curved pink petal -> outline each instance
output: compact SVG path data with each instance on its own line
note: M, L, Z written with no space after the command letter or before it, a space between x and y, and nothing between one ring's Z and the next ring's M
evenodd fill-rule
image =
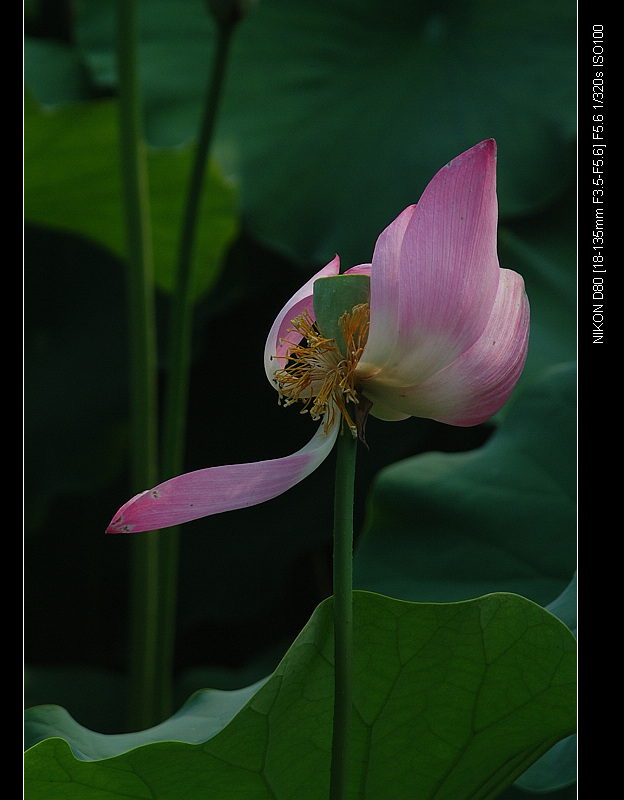
M350 268L346 270L344 274L364 274L370 276L371 272L371 264L361 264Z
M275 389L274 376L275 372L285 366L286 362L285 356L292 345L288 343L289 330L292 326L292 320L307 309L310 315L314 320L313 301L313 284L319 278L333 276L339 274L340 262L339 258L336 254L333 260L312 277L308 282L291 297L278 314L267 337L264 354L265 372L270 383Z
M323 421L310 443L292 455L272 460L202 469L178 476L136 496L121 507L107 529L106 533L132 533L165 528L207 516L259 504L282 494L313 472L326 458L334 445L340 426L339 416L326 434Z
M358 377L365 379L376 375L389 386L423 381L453 361L482 335L496 295L499 277L497 253L496 146L492 139L477 145L454 159L433 177L417 205L408 207L378 238L372 260L371 281L371 320L369 338L357 371Z
M376 417L376 400L380 402L382 412L387 407L406 414L433 419L457 426L472 426L489 419L506 402L518 379L525 363L528 344L530 311L522 277L511 270L500 270L499 286L487 325L480 338L451 364L422 383L403 387L386 387L375 379L362 383L362 391L374 403L370 413Z

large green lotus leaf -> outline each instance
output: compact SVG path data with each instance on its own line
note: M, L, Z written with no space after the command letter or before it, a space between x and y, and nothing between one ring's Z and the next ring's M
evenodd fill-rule
M123 672L94 667L66 664L60 666L27 664L24 668L24 702L27 724L25 733L31 743L57 735L65 723L74 727L78 725L105 734L117 734L127 732L129 679ZM233 691L257 685L272 673L292 642L292 636L273 644L240 668L204 666L185 670L176 676L173 687L173 708L181 708L199 692L203 697L196 707L211 708L213 699L219 697L217 690L222 690L224 698L237 696ZM247 700L241 691L239 707ZM37 734L32 723L36 720L39 727ZM212 690L204 690L208 685Z
M124 259L126 252L126 236L120 180L117 103L110 100L66 106L44 112L28 99L25 105L24 136L24 214L27 222L86 235ZM193 154L193 146L173 151L149 151L147 158L150 193L150 207L155 280L160 289L170 292L175 282L179 233ZM215 283L226 249L237 231L236 196L233 186L222 177L215 165L211 164L207 177L194 256L194 293L197 298Z
M567 585L576 568L576 372L573 363L552 368L526 387L511 407L499 429L481 448L465 453L428 453L393 464L378 474L370 495L369 519L354 562L354 579L358 588L374 590L409 600L448 601L468 598L491 591L514 591L542 604L550 603Z
M27 709L25 713L25 746L29 747L48 738L59 737L69 742L75 756L83 760L96 760L120 754L147 743L167 741L201 742L206 741L222 729L257 691L266 679L242 689L227 691L207 689L195 693L180 711L164 722L148 730L130 733L111 735L94 732L76 722L65 709L55 705L44 705Z
M577 770L577 736L574 734L558 742L542 757L517 779L515 785L526 790L543 793L553 791L557 791L565 787L571 786L576 782ZM563 621L574 634L577 627L577 578L575 574L570 583L562 593L551 603L546 606L547 610Z
M576 121L576 5L570 0L518 0L513 3L495 3L490 0L398 1L390 4L376 0L274 0L258 3L235 31L219 122L215 153L226 171L239 181L245 221L259 239L302 260L325 263L338 251L346 266L369 260L377 235L407 205L416 201L433 174L453 157L483 139L493 137L499 142L499 197L502 216L538 211L562 192L575 167L574 140ZM170 146L195 137L209 70L214 34L203 0L151 0L142 3L140 55L147 136L152 144ZM81 0L76 35L97 81L110 88L115 81L113 0Z
M575 640L569 630L554 616L525 598L510 594L494 594L464 602L444 604L410 603L366 592L354 592L354 714L352 722L352 764L350 797L425 800L483 800L496 797L507 785L556 742L575 731ZM333 686L333 631L331 599L321 604L271 677L221 730L203 743L194 745L196 730L190 722L183 741L146 744L114 757L84 761L87 732L81 730L81 760L71 754L76 742L49 737L27 751L25 787L28 800L86 798L105 800L124 797L204 799L208 796L227 800L236 798L317 800L328 795Z

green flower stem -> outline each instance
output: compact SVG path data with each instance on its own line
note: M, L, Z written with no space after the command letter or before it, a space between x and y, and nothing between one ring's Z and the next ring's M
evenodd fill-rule
M127 234L127 299L129 312L131 467L131 479L134 490L139 491L157 482L158 461L157 450L157 360L148 181L141 118L141 107L136 58L136 1L120 0L118 6L119 123L121 174ZM130 672L131 692L130 725L132 729L147 728L156 722L155 706L158 653L158 587L157 578L160 555L158 533L146 535L131 540L132 556L130 643Z
M335 692L330 787L330 800L346 800L349 776L350 734L353 697L353 611L352 588L353 536L353 505L357 441L346 429L338 438L335 489L334 524L333 602L334 606Z

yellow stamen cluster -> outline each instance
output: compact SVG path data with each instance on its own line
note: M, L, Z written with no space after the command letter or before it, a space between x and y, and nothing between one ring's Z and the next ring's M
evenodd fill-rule
M302 338L296 342L284 341L292 346L288 353L286 366L275 373L280 399L286 407L296 402L305 403L301 413L310 413L313 420L319 420L326 412L325 431L329 430L334 421L336 409L338 409L353 435L357 436L356 426L347 410L347 402L359 403L355 381L355 369L364 349L368 337L370 316L368 303L354 306L351 313L346 312L339 321L345 344L345 356L334 340L323 337L307 311L292 320L293 326L290 330Z

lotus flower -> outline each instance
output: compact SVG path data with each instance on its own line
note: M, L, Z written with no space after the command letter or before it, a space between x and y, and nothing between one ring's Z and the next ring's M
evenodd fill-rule
M329 454L342 427L361 435L367 414L390 422L412 416L429 418L456 426L473 426L488 419L506 402L523 369L528 345L529 307L522 278L516 273L499 267L497 256L496 144L488 139L460 155L436 173L417 204L408 207L378 236L371 263L353 267L341 275L338 255L314 276L283 307L270 330L265 349L266 375L285 404L300 403L320 425L310 442L300 451L280 459L202 469L170 479L128 501L118 512L106 532L135 532L163 528L217 513L258 504L282 494L316 469ZM363 279L366 292L328 324L319 288L330 286L322 279L342 280L344 276L359 276L360 295Z

